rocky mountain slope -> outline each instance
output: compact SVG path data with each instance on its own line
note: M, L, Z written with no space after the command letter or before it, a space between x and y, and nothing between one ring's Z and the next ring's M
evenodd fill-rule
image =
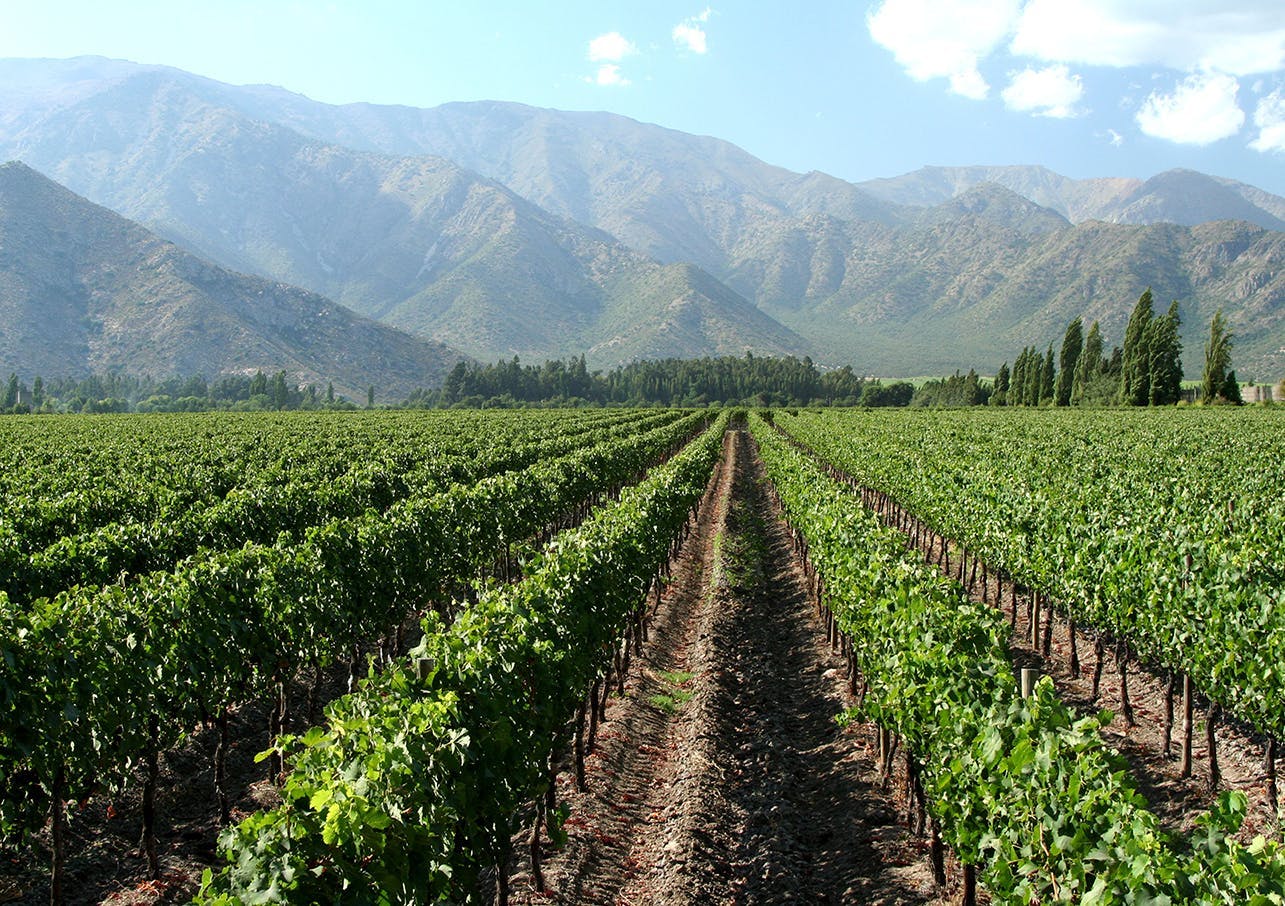
M1112 343L1144 287L1181 303L1187 371L1196 373L1209 316L1223 306L1238 337L1236 360L1243 377L1285 371L1280 245L1285 199L1233 181L1183 170L1133 179L1072 180L1036 166L935 168L855 185L819 173L799 174L768 165L728 143L600 113L568 113L492 101L427 108L321 104L275 87L225 85L175 70L87 58L73 61L0 61L0 155L18 156L83 192L224 263L316 289L383 320L450 343L482 358L560 355L588 350L599 366L639 356L789 351L892 376L968 368L992 369L1026 343L1047 344L1074 316L1099 317Z
M395 157L326 144L218 104L203 79L147 68L76 104L46 112L35 125L28 124L4 148L80 192L223 264L323 293L363 314L483 358L564 356L589 351L592 364L611 365L640 356L802 352L805 343L743 299L693 268L668 268L600 232L551 214L496 183L435 156ZM689 319L698 308L700 328L677 328L674 311Z
M400 397L421 386L436 386L461 357L452 350L358 316L326 298L287 285L233 273L190 254L109 210L96 206L19 163L0 164L0 336L0 372L51 377L115 371L152 376L246 374L284 370L297 382L334 383L336 391L361 399L371 384L381 396Z
M1077 223L1092 220L1126 224L1173 223L1190 226L1216 220L1243 220L1270 230L1285 230L1285 199L1244 183L1187 170L1170 170L1146 180L1122 178L1070 179L1039 166L965 167L928 167L894 178L873 180L858 184L866 192L890 204L925 207L939 205L985 183L1000 185Z

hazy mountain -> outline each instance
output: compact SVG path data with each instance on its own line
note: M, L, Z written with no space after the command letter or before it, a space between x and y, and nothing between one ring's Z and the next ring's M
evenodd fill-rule
M1118 225L1094 221L1063 229L1038 232L995 225L982 212L927 225L896 228L817 220L759 251L759 261L813 261L794 284L778 285L779 296L764 303L765 311L812 339L821 360L855 361L878 373L938 373L972 365L990 370L1028 344L1059 346L1066 324L1076 316L1100 320L1108 343L1120 343L1131 308L1144 288L1151 286L1160 308L1176 298L1180 303L1185 369L1190 376L1199 376L1209 320L1222 307L1236 332L1235 361L1241 377L1273 381L1285 372L1285 234L1238 221L1221 221L1189 227L1172 224ZM769 266L769 274L787 269Z
M207 104L233 110L254 121L276 124L325 143L396 156L434 154L497 181L547 211L605 231L636 250L665 262L692 262L719 276L726 268L728 251L744 233L813 213L890 223L902 220L902 212L851 184L820 173L800 174L766 164L728 142L667 129L607 113L557 111L495 101L448 104L429 109L365 104L325 105L275 87L230 86L172 69L137 66L131 75L118 61L81 58L68 61L0 61L0 77L14 86L26 80L44 97L58 72L66 72L61 114L23 118L19 126L0 131L4 151L43 167L54 163L45 137L57 129L57 141L73 153L99 153L99 139L87 128L72 137L62 120L98 117L115 96L129 95L135 105L146 106L162 84L167 96L180 92ZM81 90L95 65L103 68L103 90L95 96Z
M889 203L910 206L938 205L987 183L1003 186L1078 223L1091 220L1131 224L1173 223L1190 226L1217 220L1243 220L1273 230L1285 230L1285 199L1244 183L1187 170L1171 170L1146 180L1119 178L1071 179L1037 166L969 167L928 167L894 178L873 180L857 184L866 192Z
M722 285L691 268L673 270L622 245L608 235L551 214L496 183L434 156L394 157L324 144L284 127L251 118L218 103L216 84L161 68L146 68L90 96L49 111L10 135L4 148L98 201L223 264L313 289L371 317L454 346L480 358L565 356L589 350L593 364L610 365L640 355L778 354L803 351L804 342ZM673 307L700 313L701 329L675 330Z
M86 192L229 264L319 289L373 315L483 356L560 354L588 350L599 364L640 356L731 351L795 351L889 375L996 366L1026 343L1048 344L1075 315L1101 318L1109 341L1116 341L1142 288L1182 305L1188 373L1196 373L1209 316L1222 305L1237 333L1236 364L1242 376L1285 371L1281 246L1285 199L1233 181L1180 170L1152 178L1073 180L1039 167L937 167L857 186L820 173L798 174L765 164L724 141L684 134L605 113L567 113L496 102L450 104L429 110L361 104L332 107L277 88L229 86L169 69L88 59L0 63L0 97L22 112L0 120L0 153L20 154Z
M156 376L272 373L284 369L298 382L334 383L337 390L357 399L373 383L380 395L403 396L418 386L436 386L461 356L440 344L426 342L359 316L325 298L290 286L233 273L195 257L127 219L83 199L20 163L0 164L0 339L0 372L32 376L75 376L113 371Z

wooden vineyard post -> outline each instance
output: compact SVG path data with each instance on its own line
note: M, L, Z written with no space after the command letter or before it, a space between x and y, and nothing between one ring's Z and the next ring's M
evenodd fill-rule
M1055 612L1053 607L1051 601L1045 600L1046 623L1042 649L1043 656L1047 658L1051 656L1052 641L1055 622Z
M1277 784L1276 761L1277 742L1274 736L1269 736L1266 742L1264 764L1266 779L1266 794L1273 818L1279 827L1280 819L1278 801L1279 801Z
M214 781L219 810L219 827L225 827L230 821L230 803L226 780L226 760L229 744L229 726L228 707L225 702L220 708L216 723L218 735L214 758Z
M1095 640L1095 663L1092 682L1091 698L1095 701L1099 698L1100 690L1100 683L1104 665L1105 647L1100 637Z
M960 902L962 906L976 906L977 901L976 890L976 866L966 863L963 867L962 894Z
M1163 730L1163 751L1166 756L1170 754L1172 746L1172 736L1174 713L1174 692L1175 678L1171 671L1167 676L1165 687L1165 710Z
M1215 733L1218 716L1218 705L1211 699L1208 706L1206 724L1206 740L1209 764L1209 772L1207 788L1210 793L1217 791L1221 778L1217 755L1217 742Z
M593 752L595 747L598 722L598 711L597 704L600 685L600 680L595 678L589 694L589 727L586 751Z
M1192 766L1193 705L1190 674L1184 673L1182 680L1182 709L1183 713L1182 732L1182 743L1180 753L1180 777L1187 778L1191 776Z
M530 830L529 839L529 853L531 864L532 879L535 890L542 893L545 889L545 882L542 869L540 838L540 828L543 817L544 805L542 801L537 801L535 813Z
M1069 656L1069 665L1072 678L1079 679L1081 674L1077 643L1077 633L1076 622L1074 618L1070 618L1068 622Z
M930 862L934 883L938 891L945 887L946 882L944 846L940 834L940 829L936 818L930 814L929 819L930 841Z
M1136 726L1128 688L1127 655L1127 649L1123 642L1119 642L1116 648L1116 658L1120 681L1121 711L1127 727L1131 728Z
M1028 611L1029 621L1029 641L1033 650L1038 650L1039 642L1040 600L1040 596L1038 592L1032 590L1029 595Z
M574 772L576 788L579 792L584 792L586 788L585 767L585 747L584 742L587 705L587 701L582 699L578 708L574 741Z

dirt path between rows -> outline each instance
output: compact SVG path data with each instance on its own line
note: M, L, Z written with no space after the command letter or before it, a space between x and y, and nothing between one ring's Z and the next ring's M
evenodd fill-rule
M597 749L588 760L588 792L577 793L564 772L558 798L570 805L567 843L544 862L545 891L534 890L530 876L521 872L513 880L514 901L526 903L851 903L898 904L939 902L925 857L926 846L899 825L895 782L885 787L877 777L868 728L857 725L842 730L833 719L848 704L843 662L825 643L784 525L765 491L763 471L745 431L730 431L725 442L724 459L651 623L651 640L636 661L624 697L611 699Z

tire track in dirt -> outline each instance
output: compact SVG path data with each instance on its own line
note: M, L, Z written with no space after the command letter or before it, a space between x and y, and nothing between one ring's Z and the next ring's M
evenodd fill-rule
M546 891L532 891L529 876L516 879L513 888L519 903L921 903L936 901L923 846L898 824L896 805L877 777L867 733L839 727L833 718L848 704L843 662L826 644L792 552L789 534L765 491L763 471L745 431L733 430L725 440L723 463L653 621L650 646L645 647L624 698L613 699L589 768L589 791L581 795L562 779L558 795L571 806L567 845L545 862Z

